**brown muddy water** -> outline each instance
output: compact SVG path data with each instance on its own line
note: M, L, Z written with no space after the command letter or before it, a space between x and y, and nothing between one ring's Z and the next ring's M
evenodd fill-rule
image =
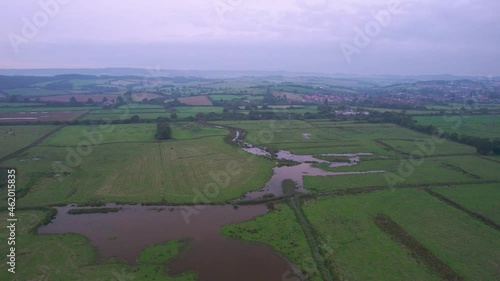
M91 245L96 247L100 257L104 259L113 257L125 260L131 265L135 265L137 256L147 246L175 239L192 239L189 249L185 255L175 259L166 265L168 274L175 275L194 270L198 275L199 280L205 281L236 280L246 281L263 280L282 280L292 268L291 264L269 247L262 244L244 242L239 240L229 239L221 234L220 229L224 225L245 221L268 212L267 208L261 204L251 206L240 206L237 210L230 206L197 206L204 209L197 210L198 213L190 215L188 211L194 211L193 206L118 206L123 209L116 213L71 215L66 212L77 207L59 207L57 216L51 223L39 229L38 234L78 233L89 238ZM112 203L106 207L118 207ZM297 278L285 280L300 280Z

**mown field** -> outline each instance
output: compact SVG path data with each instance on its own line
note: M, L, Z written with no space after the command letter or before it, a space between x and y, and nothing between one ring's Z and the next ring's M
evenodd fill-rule
M448 273L465 280L496 280L500 267L496 260L500 259L500 235L496 229L477 218L425 192L423 188L428 187L468 210L498 223L499 219L500 185L499 162L489 160L476 154L472 147L448 141L429 143L429 136L389 124L361 124L350 122L334 122L323 120L308 121L280 121L259 121L218 122L225 125L245 129L248 133L246 140L264 147L270 146L302 154L373 152L374 156L362 156L360 165L330 168L323 164L314 165L333 172L352 172L382 170L386 173L355 175L321 176L304 176L304 187L312 192L337 192L335 196L326 196L305 201L302 209L309 222L312 233L316 233L315 242L321 250L322 258L316 264L327 263L337 280L445 280ZM290 250L286 246L296 243L299 234L288 237L276 233L275 225L290 224L296 219L292 211L284 212L288 207L281 205L277 210L248 222L225 227L224 231L228 236L267 243L291 260L295 260L299 254L306 255L311 252L311 248L297 246L300 252ZM381 214L389 217L413 239L404 243L394 230L383 229L374 219ZM423 158L409 158L418 150ZM280 239L272 239L273 235L279 235ZM353 190L347 193L338 190ZM304 133L311 134L307 139Z
M227 130L203 127L194 123L178 123L173 128L173 141L157 142L153 140L154 124L115 125L113 130L102 131L98 126L75 126L67 127L47 139L40 145L32 148L3 163L2 166L19 168L18 189L25 190L19 206L40 206L75 203L80 204L95 204L101 202L142 203L197 203L222 202L240 197L244 192L260 189L271 175L273 163L267 159L253 157L224 142L223 137L228 134Z
M263 96L244 95L209 95L210 99L215 102L220 101L225 101L237 99L241 99L245 98L249 100L262 100L263 98Z
M177 118L182 118L195 117L199 113L203 113L207 114L211 112L218 113L222 113L223 107L201 106L177 107L170 112L166 112L164 108L157 108L137 107L124 107L116 109L104 109L94 110L81 119L98 120L104 119L113 120L124 120L129 119L135 115L139 116L140 119L155 119L159 117L171 117L174 112L177 116Z
M300 225L296 220L293 211L286 204L279 204L274 211L264 216L258 217L251 221L226 226L222 228L222 233L229 237L237 239L242 239L248 241L262 242L267 244L277 251L283 254L305 274L311 280L322 280L318 273L316 266L312 257L310 249Z
M492 220L500 225L500 184L483 184L481 185L472 185L454 186L447 188L433 188L434 191L470 210L478 213Z
M373 222L373 217L379 213L388 215L421 243L426 248L466 280L497 280L499 265L494 261L500 260L500 254L497 250L500 246L500 234L493 229L421 191L415 190L401 191L383 191L364 195L348 196L326 199L308 203L304 207L304 212L324 240L330 239L328 245L333 248L332 265L340 275L350 280L436 280L435 273L431 274L430 270L412 257L407 251L378 228Z
M432 124L439 128L440 128L449 133L456 133L460 135L467 135L485 138L500 139L500 115L468 115L466 116L452 116L414 117L414 119L423 125Z
M407 110L397 109L381 108L363 107L364 109L372 111L381 112L390 112L403 113L403 112L409 115L426 115L439 113L439 111L433 110L411 110L413 109Z
M391 124L379 124L344 122L334 122L322 120L301 121L295 120L267 120L265 121L235 121L217 122L221 124L241 128L249 132L245 139L251 143L262 146L276 147L300 154L341 153L352 153L367 152L386 157L394 157L401 152L410 153L419 148L414 142L419 142L425 144L432 140L430 136ZM443 140L438 143L434 142L432 155L440 154L468 154L476 152L472 147ZM392 147L386 143L396 140L402 143L397 147Z
M306 201L302 208L316 236L316 241L322 252L322 259L332 271L337 280L442 280L442 272L426 262L419 254L432 255L463 280L497 280L499 265L495 261L499 260L500 254L497 250L500 245L500 233L492 228L420 190L388 190L366 194L324 198ZM300 239L301 232L296 224L294 214L284 205L280 205L276 210L254 220L225 227L223 232L231 237L252 241L259 241L270 245L293 261L299 257L305 260L309 259L310 249L302 244L306 242ZM410 245L402 244L374 222L374 218L379 214L387 215L411 235L420 245ZM307 268L316 270L312 262ZM415 247L422 252L414 253L415 249L410 247ZM278 231L277 225L286 231Z
M0 158L9 154L28 145L56 128L57 127L48 125L46 126L0 126L0 138L1 142L0 151Z

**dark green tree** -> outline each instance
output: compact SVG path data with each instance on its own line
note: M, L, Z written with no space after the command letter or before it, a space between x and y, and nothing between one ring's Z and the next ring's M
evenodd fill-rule
M165 122L161 122L163 123L158 123L157 126L156 130L155 139L160 140L167 140L172 138L172 133L171 128L169 124Z
M137 115L135 115L131 117L130 120L132 123L136 123L140 121L140 117Z

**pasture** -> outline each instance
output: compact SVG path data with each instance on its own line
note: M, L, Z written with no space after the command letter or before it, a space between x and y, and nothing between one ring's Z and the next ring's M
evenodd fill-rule
M79 142L83 142L94 139L100 144L123 143L148 143L155 142L154 136L156 129L156 124L124 124L121 125L68 126L62 129L55 134L44 140L41 146L77 146ZM181 140L212 136L223 136L227 135L227 130L210 127L202 126L195 123L182 123L180 122L171 124L174 140Z
M449 133L456 133L460 135L466 135L494 139L500 139L500 115L474 115L460 116L456 116L448 116L418 117L414 117L414 120L418 121L418 123L425 125L431 124Z
M4 123L23 122L23 123L30 122L32 123L39 122L68 121L72 121L86 113L86 111L49 111L45 112L41 111L34 111L28 112L22 111L20 112L14 112L0 113L0 123Z
M32 112L46 112L67 111L80 111L95 110L100 108L101 107L91 106L85 106L71 107L67 106L61 107L42 107L36 106L22 107L18 106L20 107L0 107L0 113L21 113L28 114Z
M39 106L43 106L43 104L41 103L7 103L1 103L0 101L0 108L17 107L22 107Z
M184 104L191 106L210 106L212 105L212 101L210 100L208 96L192 96L190 97L186 97L178 98L178 101Z
M430 136L391 124L379 124L344 122L336 122L320 120L309 121L289 120L266 120L264 121L230 121L217 123L243 129L249 132L245 139L251 143L261 146L274 147L285 149L298 154L345 153L357 153L361 152L372 153L381 156L394 158L402 153L410 153L418 148L415 142L426 144L432 140ZM443 140L433 144L432 155L467 154L475 153L475 149L472 147ZM399 146L395 148L385 142L397 141ZM309 134L307 139L304 134Z
M27 146L33 142L56 128L56 126L45 125L43 126L0 126L0 138L1 142L0 151L0 158L8 154Z
M220 113L224 112L222 107L202 106L185 106L183 107L176 107L176 113L179 119L180 118L194 117L199 113L204 113L206 114L212 112L216 113Z
M324 164L313 165L332 172L386 171L378 174L323 176L304 176L304 185L311 193L294 205L275 202L268 205L272 212L249 221L226 226L220 231L228 237L267 244L288 259L311 280L322 280L317 268L318 262L311 245L316 245L324 259L323 263L340 280L440 280L439 274L409 248L377 224L375 218L381 214L390 218L419 243L420 250L431 254L465 280L496 280L499 267L494 261L499 260L500 236L497 230L457 208L425 192L426 187L469 210L499 223L499 203L500 160L492 156L478 156L472 147L449 141L429 144L430 136L391 124L378 124L321 120L268 120L264 121L222 121L214 123L246 130L245 140L258 146L289 150L297 154L348 153L371 152L373 156L362 156L359 164L346 167L328 167ZM78 280L83 276L112 278L112 272L127 272L140 280L154 278L165 280L196 280L194 273L173 277L165 275L165 267L155 265L177 257L184 246L177 240L147 247L138 257L139 265L131 266L113 260L99 261L95 251L84 237L72 234L56 235L37 235L29 231L47 216L45 212L25 209L69 204L96 205L104 203L153 204L223 204L242 197L243 193L261 189L272 175L275 161L249 154L223 140L228 130L190 122L173 122L172 126L173 140L155 141L156 123L110 125L74 125L64 127L35 146L1 163L2 167L18 168L18 200L19 216L25 217L18 233L23 246L19 266L30 268L15 276L21 281L41 276L50 280ZM28 145L56 126L2 126L4 133L0 156ZM170 117L170 113L159 112L163 107L141 105L131 110L142 119L153 119L159 116ZM176 107L179 118L196 116L197 113L222 112L222 107ZM85 117L110 116L120 118L123 114L100 109ZM373 188L370 193L342 194L347 190ZM409 158L415 150L424 151L423 158ZM0 206L5 206L5 190L2 190ZM0 278L4 277L6 265L2 264ZM303 213L307 222L302 221L297 213ZM313 242L304 229L309 229L313 236Z
M279 204L274 211L250 221L241 223L224 226L221 231L226 236L237 239L242 239L246 241L259 242L267 244L277 251L284 255L300 269L304 273L309 276L309 280L322 280L319 275L311 255L310 249L305 236L299 224L296 220L293 211L286 204Z
M3 163L6 167L17 167L20 172L18 188L29 190L19 204L25 206L41 206L72 203L83 204L94 204L98 202L143 203L198 203L222 202L242 196L244 192L260 189L271 175L273 163L267 159L253 157L224 142L223 137L228 134L226 130L199 126L193 123L180 123L173 126L174 140L163 142L154 141L155 124L145 124L116 125L113 130L102 131L102 140L96 146L88 146L93 138L100 140L99 127L74 126L68 127L47 139L40 145L30 149Z
M424 161L422 165L413 167L405 161L393 160L367 161L357 166L347 167L331 168L327 169L334 172L339 171L349 172L351 167L353 171L364 171L381 170L386 172L384 173L352 175L345 175L318 177L310 177L306 176L304 179L304 186L308 189L316 191L330 191L344 189L374 187L386 188L414 186L412 187L427 186L437 184L449 185L450 184L460 184L476 182L480 183L484 181L492 179L493 174L485 174L485 178L479 177L475 177L475 174L464 172L458 168L446 166L448 159L438 158L429 158Z
M42 88L36 87L33 88L22 88L8 89L2 90L6 93L10 95L16 95L25 97L29 97L34 101L35 101L37 97L45 95L62 95L67 94L67 92L63 90L50 90Z
M228 94L226 95L209 95L210 99L215 102L220 101L227 101L237 99L259 100L263 100L263 96L245 95L234 95Z
M500 224L500 188L498 184L479 184L477 185L472 185L452 186L448 188L433 188L434 191L470 210L478 213L494 221L498 224Z
M104 100L112 101L117 99L119 95L117 94L112 94L114 95L108 94L73 94L69 95L46 96L35 97L37 98L31 98L31 100L35 101L40 101L45 102L49 101L60 102L70 102L71 98L73 97L75 98L77 102L86 102L90 99L97 103L104 102Z
M466 280L497 280L498 264L489 262L500 259L500 254L497 250L500 246L500 236L497 231L419 190L401 190L399 191L385 191L353 196L344 196L308 202L304 207L304 213L332 249L332 266L340 275L349 280L440 280L425 265L414 259L404 248L375 226L373 218L376 214L381 213L388 215L421 243L426 248Z

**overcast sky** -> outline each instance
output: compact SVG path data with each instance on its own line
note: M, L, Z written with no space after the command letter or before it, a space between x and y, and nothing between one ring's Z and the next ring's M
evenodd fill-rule
M277 70L336 73L371 74L423 74L500 75L500 15L500 1L496 0L300 0L111 0L21 0L23 1L0 1L0 68L51 68L70 67L89 68L112 67L158 67L166 69Z

